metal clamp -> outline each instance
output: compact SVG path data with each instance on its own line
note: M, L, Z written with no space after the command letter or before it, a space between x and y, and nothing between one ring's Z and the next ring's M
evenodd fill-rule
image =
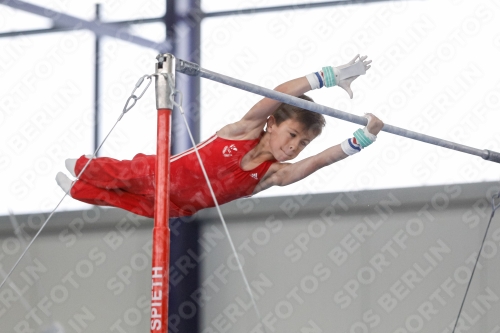
M161 54L156 57L158 61L155 66L155 80L156 102L156 106L158 110L163 109L173 109L173 95L175 88L175 73L176 59L174 55L166 53L168 54Z
M138 100L144 95L150 85L152 81L152 76L154 75L144 75L139 79L134 88L131 94L127 100L123 109L123 114L127 112L134 107L137 101ZM139 96L134 95L135 91L141 86L144 81L146 77L149 81L145 87L142 91ZM129 105L129 104L131 100L133 101L131 105Z

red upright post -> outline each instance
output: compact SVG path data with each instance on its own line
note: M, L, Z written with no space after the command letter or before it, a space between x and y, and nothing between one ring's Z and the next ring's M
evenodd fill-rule
M170 186L169 182L170 170L170 149L171 115L173 107L172 96L175 80L175 56L168 54L157 56L155 88L156 86L156 104L158 112L157 135L157 155L155 179L156 184L155 195L155 209L153 235L151 312L151 323L150 327L151 333L166 333L168 329L168 298L169 276L170 235L169 222L169 202Z

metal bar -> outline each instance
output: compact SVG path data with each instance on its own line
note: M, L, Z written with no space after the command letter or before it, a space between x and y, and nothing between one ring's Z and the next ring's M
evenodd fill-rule
M104 24L121 25L126 25L143 24L156 23L165 21L163 16L160 17L146 18L128 20L108 22Z
M96 151L98 147L100 142L99 135L100 130L99 126L100 114L100 56L100 36L95 34L95 54L94 58L95 62L94 70L94 151ZM100 4L95 4L95 20L99 22L100 16Z
M306 9L328 7L343 5L385 2L392 1L390 0L369 0L347 1L338 0L340 1L331 1L319 3L308 3L292 5L257 8L249 8L245 9L224 11L204 13L199 10L198 18L201 19L205 18L226 16L243 14L262 13L298 9ZM21 36L26 35L39 34L85 29L82 27L77 27L57 27L42 29L26 30L0 33L0 38ZM146 24L166 21L163 15L162 17L148 18L129 20L107 22L105 23L101 22L101 26L109 25L114 26L126 26L136 24ZM6 2L8 0L1 0L0 3ZM179 17L179 19L184 19L184 17ZM171 49L169 52L173 52Z
M175 58L170 54L159 55L155 70L156 106L158 111L157 132L157 150L155 180L155 208L153 233L152 268L152 289L151 312L151 322L150 329L152 333L166 333L168 329L168 298L169 276L170 234L169 224L170 190L169 178L170 174L170 148L171 126L171 115L173 107L173 90L175 86Z
M122 27L109 24L101 24L100 22L88 21L43 7L18 0L0 0L0 4L2 4L14 8L52 19L54 23L60 26L76 30L81 29L87 29L99 35L117 38L128 42L157 50L160 52L168 52L171 47L170 42L166 41L161 43L157 43L135 35L130 34Z
M0 33L0 38L7 38L23 36L39 34L52 33L62 32L75 30L76 29L61 27L52 27L54 28L40 29L28 30L16 31Z
M316 3L307 3L291 5L276 6L270 7L252 8L232 10L215 12L204 13L203 18L238 15L262 13L284 11L288 10L303 9L307 9L327 7L346 5L362 4L369 3L388 2L393 0L340 0L336 1L331 1Z
M200 42L200 0L186 0L178 1L164 0L166 4L165 27L167 35L167 39L172 41L173 49L172 53L179 57L195 62L199 62ZM191 295L195 294L201 286L200 281L200 269L201 263L193 261L183 278L172 285L169 291L169 313L170 323L177 318L174 324L169 328L169 332L196 333L200 332L200 314L202 305L192 301ZM171 218L170 226L176 229L177 233L172 233L170 239L170 261L175 262L182 259L188 253L193 256L200 256L199 242L201 221L197 223L185 218ZM196 143L199 143L199 86L200 78L182 75L175 80L176 90L182 91L182 102L189 127ZM189 132L180 110L174 107L172 122L171 155L178 154L192 148ZM186 316L184 311L186 303L192 304L190 316Z
M178 59L176 70L187 75L198 76L231 86L240 89L280 101L281 102L299 107L315 112L354 123L361 125L367 125L367 119L363 117L358 116L339 110L311 102L286 94L233 78L201 68L198 64L193 63ZM483 159L500 163L500 153L484 149L479 149L467 146L450 141L438 138L386 124L385 124L382 130L386 132L423 142L458 151L465 153L482 157Z
M344 1L340 0L338 1L331 1L319 3L308 3L292 5L257 8L252 8L205 13L199 12L199 19L243 14L262 13L298 9L306 9L328 7L343 5L385 2L392 1L390 0L370 0ZM41 34L86 29L82 26L75 26L71 27L56 27L44 29L38 29L17 31L0 33L0 38L22 36L26 35ZM127 26L135 24L146 24L166 21L163 15L162 17L146 18L129 20L106 22L100 22L100 26ZM0 0L0 3L7 5L8 0Z
M84 28L71 27L73 28L65 27L53 27L51 28L41 29L25 30L8 32L0 33L0 38L16 37L29 35L50 33L54 33L67 31L80 30ZM106 22L99 22L103 25L107 25L116 26L118 25L123 26L127 26L135 24L145 24L152 23L163 22L164 18L162 17L154 17L156 18L151 18L131 20L120 21Z

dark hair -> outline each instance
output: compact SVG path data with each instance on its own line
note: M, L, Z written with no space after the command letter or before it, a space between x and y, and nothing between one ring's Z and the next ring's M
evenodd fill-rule
M273 114L274 117L278 126L284 121L288 119L292 119L299 122L303 124L307 130L311 130L316 136L322 133L322 129L325 125L325 120L322 114L314 112L298 107L294 106L284 103L283 102ZM306 95L297 96L297 97L314 103L313 99Z

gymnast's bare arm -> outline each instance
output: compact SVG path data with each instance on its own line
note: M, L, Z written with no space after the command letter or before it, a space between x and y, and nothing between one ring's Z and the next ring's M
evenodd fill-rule
M234 123L227 125L218 131L218 135L225 138L237 140L254 139L259 137L269 116L278 108L281 102L268 98L264 98L257 103L244 115L242 119ZM274 90L294 96L299 96L312 89L306 77L301 77L286 82L276 87Z
M269 172L266 176L256 187L253 193L254 194L274 186L285 186L294 183L307 177L319 169L348 157L348 155L343 152L340 145L335 145L314 156L312 156L295 163L275 163L270 169L272 168L274 172Z
M274 186L285 186L303 179L320 169L324 167L344 159L349 156L342 150L340 143L329 148L318 154L294 163L274 163L270 168L266 175L256 187L253 193L254 194ZM371 113L371 118L367 126L368 131L376 136L380 132L384 125L384 123L378 118Z

